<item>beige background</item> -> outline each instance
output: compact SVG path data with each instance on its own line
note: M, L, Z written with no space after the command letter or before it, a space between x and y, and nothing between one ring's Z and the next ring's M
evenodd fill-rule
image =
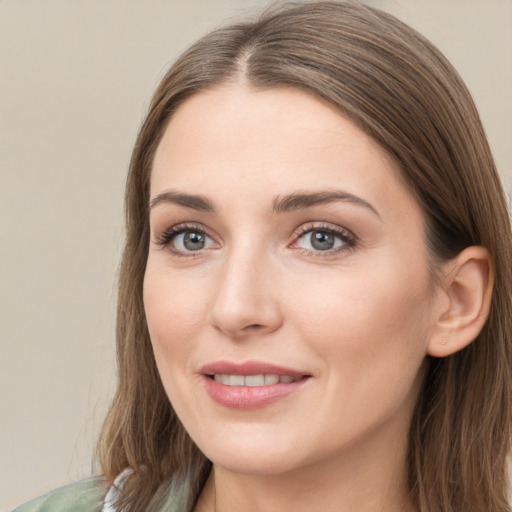
M91 473L91 449L114 385L113 329L116 275L122 240L122 191L130 150L152 91L171 60L194 39L224 19L243 16L268 2L253 0L95 0L0 0L0 339L0 512L37 494ZM457 66L477 100L500 170L512 184L512 0L376 0L371 3L395 13L431 38Z

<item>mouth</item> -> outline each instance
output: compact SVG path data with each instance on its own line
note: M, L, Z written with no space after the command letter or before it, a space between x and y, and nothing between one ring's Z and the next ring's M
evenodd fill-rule
M288 375L267 374L267 375L259 374L261 375L239 375L219 374L215 374L209 377L220 383L227 386L241 386L254 387L275 385L279 383L287 384L301 380L305 376L295 377Z
M312 376L306 373L265 363L253 362L248 362L240 364L222 361L205 366L201 370L206 390L211 399L223 406L233 409L255 409L267 406L288 396L303 388L305 384Z

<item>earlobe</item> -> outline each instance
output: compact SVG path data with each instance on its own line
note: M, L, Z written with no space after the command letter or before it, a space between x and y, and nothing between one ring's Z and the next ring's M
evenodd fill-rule
M434 319L434 326L428 345L428 354L435 357L445 357L465 348L478 336L486 321L489 313L494 279L492 260L487 249L479 246L471 246L462 251L458 256L445 265L445 274L442 280L439 299L441 306L436 312Z

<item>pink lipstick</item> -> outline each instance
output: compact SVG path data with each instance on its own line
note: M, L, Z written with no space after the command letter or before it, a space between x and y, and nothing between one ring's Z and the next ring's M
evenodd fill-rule
M303 387L311 375L292 369L261 362L251 361L240 364L222 361L205 365L200 371L203 376L206 390L210 397L216 402L226 407L238 409L257 409L275 402L293 393Z

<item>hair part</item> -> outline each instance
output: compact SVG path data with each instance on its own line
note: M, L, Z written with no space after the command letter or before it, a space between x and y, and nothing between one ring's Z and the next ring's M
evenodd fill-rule
M410 495L420 512L508 512L506 462L510 447L511 410L512 250L510 223L504 193L478 113L465 84L445 57L425 38L389 14L354 2L316 2L280 5L267 11L257 21L231 25L206 35L181 56L164 77L154 95L133 151L126 187L126 243L120 270L117 325L118 388L101 435L98 454L107 480L111 482L125 469L130 468L118 506L125 512L156 510L165 500L169 481L189 483L182 509L191 511L212 466L186 433L169 402L158 375L145 318L142 289L149 244L148 210L152 160L172 113L190 96L219 85L242 80L255 89L291 87L303 90L332 105L384 148L399 166L402 178L424 211L432 270L470 245L484 245L492 256L496 279L489 319L477 339L467 348L444 359L426 358L423 387L411 424L408 459Z

